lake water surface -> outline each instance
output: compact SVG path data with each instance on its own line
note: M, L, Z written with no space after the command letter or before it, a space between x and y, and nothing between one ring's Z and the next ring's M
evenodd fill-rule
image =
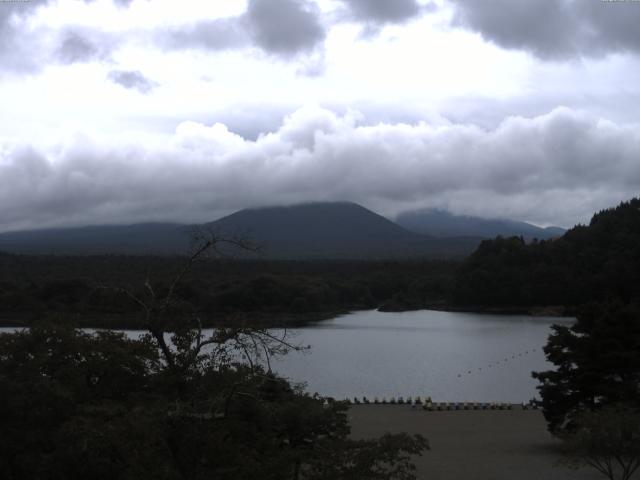
M310 391L339 398L352 397L431 396L434 401L480 401L523 402L537 396L536 382L531 376L531 371L551 369L542 352L553 323L571 324L574 320L565 318L494 315L423 310L414 312L386 313L375 311L360 311L307 327L293 330L297 343L312 345L308 353L292 353L274 363L274 369L294 381L306 381Z
M307 382L307 390L340 399L354 397L431 396L434 401L522 402L537 396L536 381L530 377L532 371L551 369L542 351L553 323L570 324L574 320L566 318L479 314L423 310L414 312L386 313L375 311L360 311L305 327L288 330L291 342L312 347L308 351L291 353L272 362L273 369L295 382ZM128 336L137 337L139 332L129 331Z

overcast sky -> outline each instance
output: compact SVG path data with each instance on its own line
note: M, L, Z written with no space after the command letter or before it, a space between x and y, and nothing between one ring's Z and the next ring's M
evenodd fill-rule
M203 222L245 207L325 200L351 200L391 217L404 210L437 206L455 213L526 220L542 225L570 226L588 220L593 212L640 194L640 2L588 0L215 0L50 0L0 1L0 231L49 226L148 221Z

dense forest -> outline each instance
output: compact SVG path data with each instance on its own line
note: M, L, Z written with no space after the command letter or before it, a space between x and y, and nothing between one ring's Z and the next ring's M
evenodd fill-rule
M522 238L514 237L483 241L477 250L463 262L458 271L453 285L452 298L454 304L486 307L495 306L540 306L559 305L573 307L589 302L600 301L616 298L626 303L640 299L640 199L635 198L616 207L596 213L588 225L578 225L556 240L525 242Z
M176 293L198 311L206 324L213 324L223 317L241 313L255 323L275 325L298 323L324 318L346 311L375 308L415 308L446 302L457 263L450 261L278 261L215 259L205 259L195 264ZM186 261L181 257L89 256L85 257L4 255L0 256L0 315L4 324L27 324L44 314L72 316L80 326L138 327L139 306L119 290L125 288L133 292L143 290L147 278L160 293Z

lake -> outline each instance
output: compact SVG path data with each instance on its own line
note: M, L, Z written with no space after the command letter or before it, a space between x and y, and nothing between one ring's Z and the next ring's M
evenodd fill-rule
M531 371L551 369L552 365L547 362L542 351L553 323L570 324L575 320L567 318L480 314L423 310L398 313L386 313L375 311L361 311L342 316L307 327L291 330L297 343L312 345L309 353L294 352L272 364L275 370L294 381L306 380L309 391L340 398L351 397L431 396L434 401L523 402L537 396L536 382L531 376Z
M536 382L531 376L532 371L551 369L542 351L553 323L570 324L574 321L567 318L480 314L424 310L409 312L393 313L373 311L359 311L305 327L288 330L292 343L312 346L308 351L291 353L272 362L273 369L294 382L306 382L308 391L340 399L357 396L380 397L430 396L434 401L521 402L537 397ZM139 332L129 331L128 335L135 337Z

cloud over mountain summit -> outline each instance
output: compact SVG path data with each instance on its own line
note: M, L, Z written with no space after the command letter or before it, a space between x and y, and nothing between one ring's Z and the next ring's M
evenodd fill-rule
M389 212L410 206L439 205L463 213L513 217L569 225L586 209L590 211L634 195L640 186L640 173L635 152L640 148L640 127L633 125L620 125L563 107L536 118L507 118L498 128L488 131L472 125L384 124L361 126L355 113L341 116L323 108L306 107L289 114L279 129L251 141L232 132L223 124L180 123L171 139L164 145L114 144L107 139L76 136L62 144L50 146L3 145L0 151L0 216L3 229L57 224L61 218L76 223L128 222L147 219L207 221L219 214L250 206L332 199L353 200L373 207L385 203Z

